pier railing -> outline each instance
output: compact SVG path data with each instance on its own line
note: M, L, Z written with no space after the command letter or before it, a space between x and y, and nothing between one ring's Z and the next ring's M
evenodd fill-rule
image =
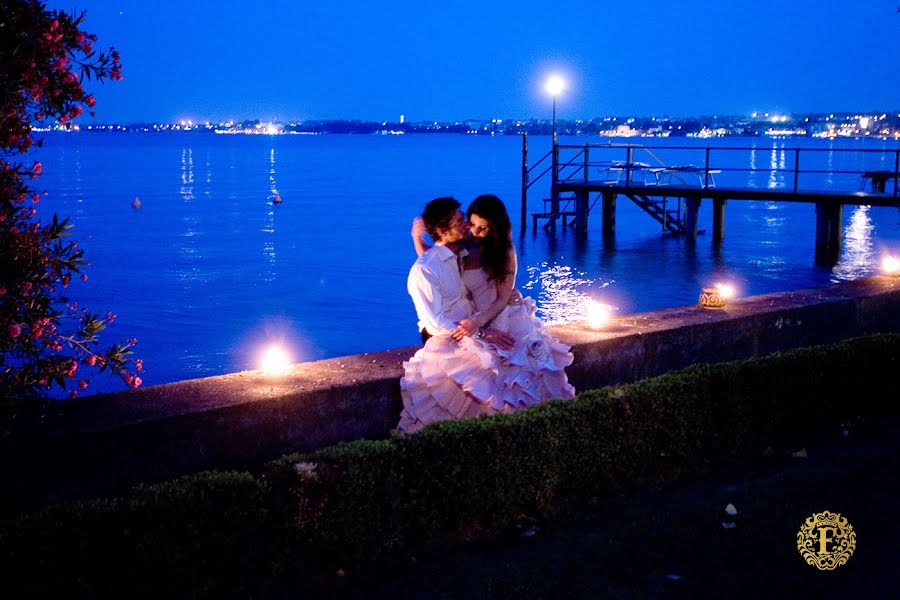
M768 177L763 188L798 191L802 190L862 192L883 193L898 197L898 179L900 175L900 149L765 147L724 147L657 146L626 144L586 144L581 146L559 145L559 167L558 182L581 178L585 180L610 172L621 172L621 178L627 186L655 182L657 175L671 177L683 185L696 185L704 188L717 185L717 180L725 180L735 187L761 187L753 174L765 173ZM751 176L742 178L733 175L743 173Z
M550 176L550 198L544 198L544 212L550 225L565 208L560 206L561 197L556 188L561 183L577 181L605 182L626 187L679 187L708 188L724 185L735 188L776 190L795 193L821 191L850 194L866 193L897 199L900 195L900 149L868 148L804 148L773 145L761 146L681 146L609 143L573 145L553 143L551 149L532 164L528 164L527 135L523 140L522 184L522 226L526 225L528 192L538 181Z

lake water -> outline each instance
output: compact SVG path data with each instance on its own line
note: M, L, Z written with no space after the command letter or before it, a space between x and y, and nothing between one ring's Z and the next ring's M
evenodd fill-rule
M618 308L619 314L694 304L702 286L727 279L735 283L742 296L794 289L874 274L881 253L900 250L900 209L846 206L843 253L832 270L814 266L815 208L810 204L731 201L726 208L726 242L716 251L707 233L693 247L680 238L661 235L659 224L623 197L618 200L616 244L606 248L600 239L600 209L593 211L586 240L568 231L519 235L521 138L452 135L360 136L255 136L194 133L44 133L45 146L35 154L44 164L44 176L36 182L50 193L39 206L45 222L51 210L73 218L75 238L87 252L89 281L70 285L71 296L94 311L113 310L119 317L103 339L138 338L137 356L144 358L146 385L256 368L260 349L270 340L284 343L297 362L417 344L416 318L404 281L415 256L409 236L411 220L431 197L453 195L465 205L480 193L495 193L506 201L514 222L520 267L518 286L538 301L543 316L552 322L578 317L577 302L587 294ZM851 170L892 167L897 141L759 139L687 140L648 140L648 143L697 146L690 162L703 165L704 146L754 146L756 151L722 159L736 167L761 169L755 173L723 173L720 182L772 187L793 186L790 174L770 169L792 168L792 147L881 151L885 154L819 152L806 167ZM859 188L859 174L850 174L814 183ZM550 148L549 138L530 138L530 155L534 161ZM531 197L529 212L537 212L548 187L541 181ZM118 389L121 385L101 375L93 389ZM700 227L710 229L711 203L701 207ZM589 138L571 138L560 143L584 144ZM143 202L140 211L130 207L135 195ZM272 205L275 192L283 197L283 205Z

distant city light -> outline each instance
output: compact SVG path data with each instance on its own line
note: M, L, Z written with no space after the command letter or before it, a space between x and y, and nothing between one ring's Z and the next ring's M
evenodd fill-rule
M863 129L867 129L870 123L870 121L869 117L861 117L859 120L859 126Z
M545 90L546 88L547 93L554 97L559 95L563 91L565 87L565 82L561 76L557 75L551 75L547 80Z

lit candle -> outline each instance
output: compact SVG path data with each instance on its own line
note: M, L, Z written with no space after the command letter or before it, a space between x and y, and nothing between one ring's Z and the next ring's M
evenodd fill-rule
M264 353L261 362L261 368L264 374L269 375L282 375L286 373L290 366L290 362L289 358L283 349L277 346L272 346Z
M729 299L735 296L735 291L733 287L729 285L720 283L716 283L713 287L703 288L699 299L699 303L702 307L712 309L720 309L725 307Z
M733 287L729 285L720 283L716 283L714 287L718 288L720 294L722 298L727 300L735 296L735 291Z
M882 262L882 271L887 275L900 275L900 260L892 256L888 255L889 256L885 256Z
M609 319L611 306L602 304L592 299L586 299L583 306L584 314L590 328L595 329L601 329Z

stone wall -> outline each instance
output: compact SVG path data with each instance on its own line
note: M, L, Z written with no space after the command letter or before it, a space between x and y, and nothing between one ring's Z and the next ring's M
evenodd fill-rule
M246 468L294 450L308 450L346 440L385 437L396 424L401 406L399 387L403 361L417 349L413 347L298 364L284 377L267 377L256 371L186 381L66 402L62 414L40 429L12 436L0 443L0 467L11 492L4 493L0 513L33 507L70 497L120 493L136 481L154 481L209 468ZM568 371L570 380L579 391L653 376L696 363L736 360L809 345L829 343L870 332L900 331L900 278L876 277L810 289L737 299L720 311L691 306L615 317L597 332L581 324L552 327L554 334L573 347L575 361Z

